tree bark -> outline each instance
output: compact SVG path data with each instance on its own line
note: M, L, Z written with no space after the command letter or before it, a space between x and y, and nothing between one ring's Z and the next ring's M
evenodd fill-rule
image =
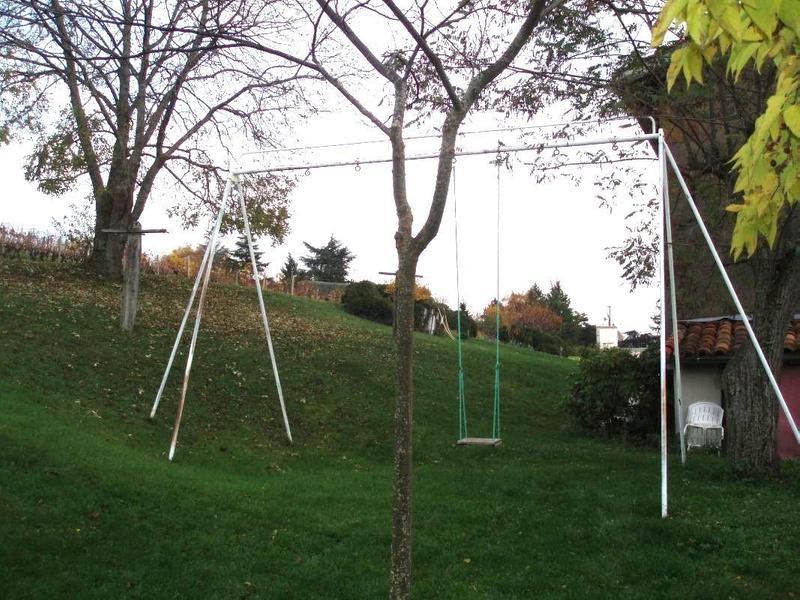
M776 452L778 404L754 350L750 347L745 351L740 353L726 368L723 375L726 392L726 410L727 414L726 446L727 452L734 462L748 472L776 473L778 466L778 460ZM771 369L777 378L780 372L780 360L776 363L769 359Z
M127 235L103 233L102 229L128 230L132 222L133 196L133 187L127 183L124 175L112 172L109 176L108 185L100 190L95 190L96 203L95 218L95 237L90 262L98 275L121 282L123 275L123 258L127 240ZM127 169L121 169L124 173Z
M102 233L101 229L128 229L128 219L113 221L107 218L101 213L97 213L95 221L95 236L90 263L98 275L116 281L121 281L123 277L123 258L127 240L126 235Z
M395 290L395 339L396 393L394 423L395 427L393 509L392 517L391 598L395 600L411 598L412 539L411 534L412 500L413 432L413 342L414 320L414 290L417 259L410 251L398 249L399 266L397 271Z
M747 343L728 364L723 372L723 386L726 396L726 452L743 471L752 473L775 474L779 468L779 459L777 455L777 422L780 406L753 346ZM775 378L779 381L783 363L783 341L790 321L800 302L800 263L793 244L797 215L791 215L784 231L785 237L773 253L763 249L756 270L756 293L752 325Z

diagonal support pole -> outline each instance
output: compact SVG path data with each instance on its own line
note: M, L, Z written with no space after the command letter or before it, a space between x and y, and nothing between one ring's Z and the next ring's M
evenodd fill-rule
M287 437L290 443L293 441L285 405L282 388L275 355L260 281L260 277L254 250L245 201L244 193L240 192L239 197L239 204L243 220L245 235L247 240L260 312L266 336L268 349L278 395L284 424ZM238 175L233 176L238 180Z
M176 448L178 435L183 414L192 364L202 317L202 313L213 264L213 257L216 246L219 229L215 228L209 241L207 250L208 254L205 266L205 270L195 319L195 323L189 348L182 386L180 399L177 410L168 457L170 461L173 459ZM233 183L230 177L226 183L221 204L219 209L218 222L220 222L231 193Z
M800 432L781 392L778 384L769 366L766 358L743 308L737 294L720 258L686 183L669 148L665 144L666 154L694 216L709 248L720 273L740 316L762 366L783 412L798 443L800 443Z
M211 245L207 244L206 250L197 273L187 306L182 319L165 371L150 414L150 419L154 418L157 410L169 376L176 355L195 300L209 255ZM211 235L214 236L219 230L221 226L223 212L221 210L213 227Z

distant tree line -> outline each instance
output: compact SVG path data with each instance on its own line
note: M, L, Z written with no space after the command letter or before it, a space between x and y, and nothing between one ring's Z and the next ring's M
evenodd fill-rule
M549 353L563 355L576 353L580 347L594 346L596 342L596 331L594 326L589 324L587 315L572 308L570 299L561 286L560 281L555 281L546 294L536 283L526 293L513 293L499 304L500 325L499 334L501 341L527 346ZM478 323L479 331L490 338L497 334L496 328L498 307L496 301L492 301L483 311Z

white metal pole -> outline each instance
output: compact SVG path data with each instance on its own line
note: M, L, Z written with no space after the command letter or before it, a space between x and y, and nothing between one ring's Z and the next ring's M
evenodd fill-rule
M244 228L249 250L259 305L261 315L267 340L267 344L284 423L288 441L293 442L287 414L275 355L262 290L260 284L260 278L251 235L244 194L240 192L239 197L239 202L243 220Z
M664 267L665 241L664 230L665 218L664 203L665 151L663 130L659 129L658 136L658 157L659 161L658 194L660 200L658 204L659 240L658 267L660 290L660 323L659 327L660 369L660 413L661 469L661 516L665 519L668 515L668 483L667 410L666 367L666 301Z
M670 295L670 301L673 341L674 374L673 381L675 422L679 430L679 437L681 448L681 464L686 465L686 452L682 402L682 375L680 357L680 347L678 327L676 292L676 281L674 267L673 245L668 175L666 157L660 161L664 172L663 177L665 229Z
M208 258L210 250L210 245L208 243L191 292L190 297L179 328L160 386L158 391L150 414L150 418L154 418L164 390L186 326ZM214 223L211 235L215 235L219 231L221 224L223 211L220 211L215 223Z
M781 392L778 384L770 368L766 358L751 326L731 281L718 254L686 183L669 148L665 145L668 158L675 174L710 250L720 273L741 318L746 330L769 381L797 442L800 443L800 432Z
M219 230L216 227L207 245L208 257L196 313L195 323L189 349L180 397L168 457L171 462L176 449L177 439L184 409L193 358L202 317L202 311L213 265L213 259ZM230 176L226 183L221 204L219 210L218 221L221 220L231 192L232 182Z

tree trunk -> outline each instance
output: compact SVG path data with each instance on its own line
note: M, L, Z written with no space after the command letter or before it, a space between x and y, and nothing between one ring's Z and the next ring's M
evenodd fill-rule
M117 281L121 281L123 276L123 259L127 238L125 234L115 234L103 233L102 229L112 229L125 230L129 229L131 221L132 191L123 185L114 186L110 182L108 187L97 194L95 217L95 235L90 262L98 275Z
M395 285L396 406L394 419L395 431L392 530L391 584L390 597L394 600L406 600L411 597L411 550L412 478L413 392L413 342L414 320L414 290L417 259L410 250L398 248L398 266Z
M723 372L723 388L726 394L726 447L728 455L746 472L773 474L780 468L777 453L777 424L779 404L753 346L747 343L728 364ZM780 259L767 255L757 267L755 308L753 312L753 327L775 378L779 381L783 363L783 341L790 321L800 299L800 262L792 249Z
M740 466L750 472L775 473L778 467L778 461L776 451L778 405L767 378L753 348L750 347L740 353L726 368L723 375L726 392L726 446L728 455ZM776 363L769 361L776 378L780 372L780 361Z

